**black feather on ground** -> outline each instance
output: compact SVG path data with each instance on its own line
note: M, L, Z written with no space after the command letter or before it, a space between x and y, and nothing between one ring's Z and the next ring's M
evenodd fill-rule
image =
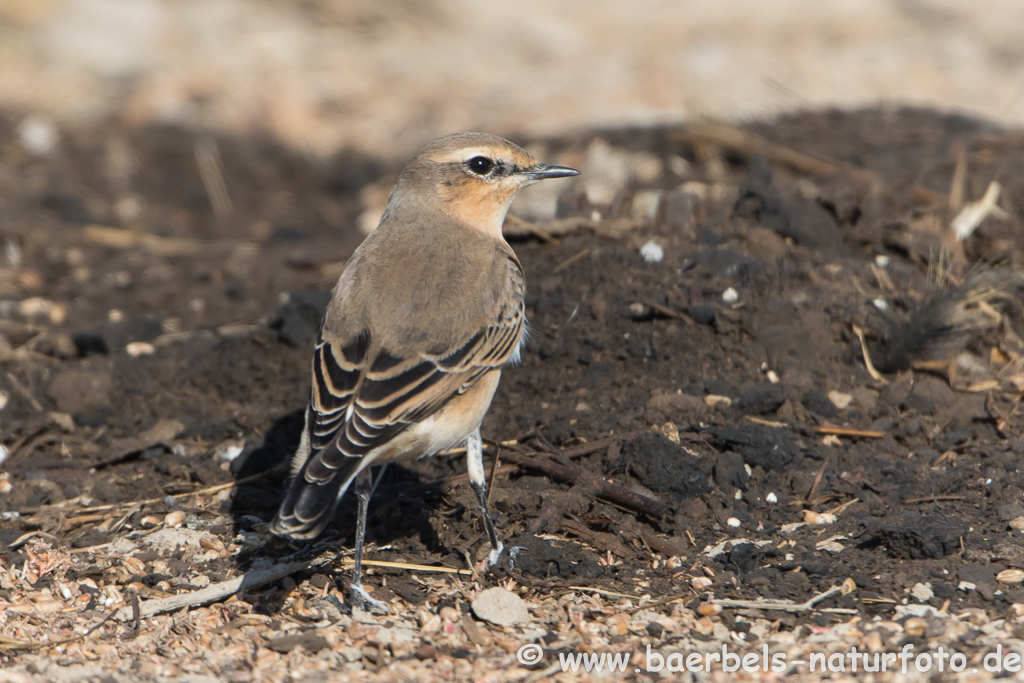
M982 310L981 303L988 304L990 310L999 311L1008 299L1009 290L1022 283L1024 274L1014 269L985 269L971 273L961 285L934 288L904 315L890 308L882 313L878 342L871 350L871 359L879 371L894 372L908 369L913 361L949 355L959 350L997 323L996 319Z

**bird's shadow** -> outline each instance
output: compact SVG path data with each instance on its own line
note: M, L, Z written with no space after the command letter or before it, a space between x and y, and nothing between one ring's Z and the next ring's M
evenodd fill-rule
M291 541L269 535L267 525L273 518L284 496L289 478L289 463L299 443L304 423L304 410L298 410L278 418L266 433L262 444L240 456L231 465L236 482L230 507L236 539L240 534L246 542L234 559L237 570L249 572L259 558L275 561L296 561L308 548L311 559L317 555L314 545L320 550L332 545L340 551L351 546L355 534L356 496L350 491L345 494L330 526L318 539L311 541ZM371 502L367 528L367 540L381 546L413 536L428 553L446 555L452 550L442 544L430 522L431 508L418 498L403 496L404 492L423 492L426 482L421 475L399 465L387 468ZM276 612L282 606L288 592L270 591L261 601L263 611ZM322 570L311 570L291 575L297 584ZM334 570L331 578L342 585L348 580L346 573Z

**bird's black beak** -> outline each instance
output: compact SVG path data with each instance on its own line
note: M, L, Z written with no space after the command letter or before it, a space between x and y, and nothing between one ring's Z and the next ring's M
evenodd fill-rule
M543 164L539 164L523 171L524 175L532 180L538 180L567 177L580 175L579 171L569 167Z

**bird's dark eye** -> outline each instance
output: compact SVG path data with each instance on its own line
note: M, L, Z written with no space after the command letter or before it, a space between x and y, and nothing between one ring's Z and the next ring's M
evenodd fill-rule
M477 156L470 159L468 162L469 169L473 172L479 175L486 175L494 168L494 162L489 158L481 156Z

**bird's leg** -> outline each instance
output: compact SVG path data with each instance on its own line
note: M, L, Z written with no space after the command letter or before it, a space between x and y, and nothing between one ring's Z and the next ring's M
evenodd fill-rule
M358 507L353 576L351 586L352 604L366 610L389 611L387 604L381 601L371 598L365 590L361 582L362 558L365 536L369 500L375 487L371 479L371 467L365 467L356 477L356 492L358 499Z
M498 538L493 521L490 515L487 500L487 488L482 458L483 450L479 428L467 438L466 443L468 477L471 485L477 494L479 500L480 510L492 548L488 558L488 567L496 564L502 553L504 546Z

